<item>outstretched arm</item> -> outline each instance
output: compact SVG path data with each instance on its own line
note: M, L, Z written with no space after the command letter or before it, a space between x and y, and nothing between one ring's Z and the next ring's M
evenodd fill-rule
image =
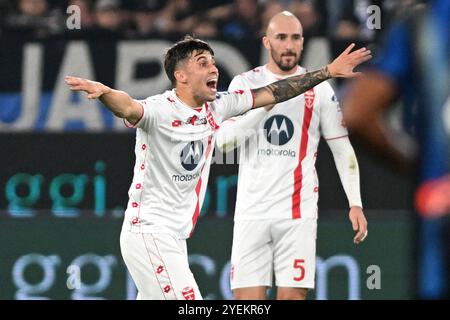
M68 76L64 79L72 91L83 91L87 93L87 99L98 99L110 110L118 117L126 119L129 123L134 124L142 117L143 112L143 108L141 104L132 98L125 92L113 89L99 82L98 82L76 77Z
M371 58L370 51L364 48L351 52L355 45L351 44L334 61L320 70L309 72L303 75L293 76L273 83L267 86L252 90L254 97L254 108L262 107L282 102L288 100L301 94L314 87L324 81L334 77L350 78L360 74L352 71L355 67Z

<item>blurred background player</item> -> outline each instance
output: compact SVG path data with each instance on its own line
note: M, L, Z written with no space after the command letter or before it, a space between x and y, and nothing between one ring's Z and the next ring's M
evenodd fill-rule
M314 288L316 257L317 206L319 185L315 169L317 150L321 134L325 138L333 154L336 166L350 205L349 217L356 234L353 242L360 243L367 234L367 222L363 213L360 192L358 163L343 122L340 107L331 85L324 82L300 96L277 105L249 112L243 116L230 119L224 123L218 133L217 144L222 151L227 151L241 144L239 174L231 264L231 286L236 299L266 299L266 289L272 285L272 275L275 270L277 299L305 299L308 289ZM285 11L277 14L270 20L263 43L269 54L269 60L267 64L234 77L229 87L230 92L241 88L248 89L257 88L290 76L303 74L307 71L298 65L303 47L303 30L300 22L292 13Z
M124 119L126 124L137 129L136 136L134 177L128 193L129 199L120 240L123 258L138 289L140 299L184 299L203 299L189 267L186 240L193 233L202 205L208 180L215 134L222 121L250 110L287 100L305 92L316 85L332 77L351 77L355 66L371 58L370 51L363 48L350 53L354 45L349 46L339 57L322 69L302 75L296 75L257 89L238 90L232 93L216 93L219 74L211 47L206 42L189 37L174 44L167 52L164 62L165 70L175 89L150 97L141 101L132 99L126 92L112 89L102 83L75 77L65 77L71 90L86 92L89 99L99 98L103 104L117 116Z
M395 24L388 34L383 51L370 71L362 78L357 80L347 92L344 105L345 119L352 131L368 143L373 150L403 167L412 168L416 160L417 184L414 199L415 209L418 213L419 228L417 266L418 273L417 298L434 299L450 298L449 290L450 260L450 225L448 213L450 213L450 45L450 0L432 0L425 6L418 7ZM391 123L384 118L388 110L399 98L403 99L404 128L415 140L411 143L395 134Z

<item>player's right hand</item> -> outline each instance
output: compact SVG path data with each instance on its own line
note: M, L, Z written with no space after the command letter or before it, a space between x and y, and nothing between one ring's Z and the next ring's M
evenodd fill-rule
M75 91L83 91L87 93L87 99L96 99L108 92L108 87L99 82L94 81L77 77L70 76L66 76L65 81L69 86L70 90Z

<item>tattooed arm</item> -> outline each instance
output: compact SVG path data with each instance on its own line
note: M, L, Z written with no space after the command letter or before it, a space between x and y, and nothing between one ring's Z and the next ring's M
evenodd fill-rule
M285 101L290 99L303 93L326 80L332 78L327 66L322 69L304 74L287 78L273 83L261 88L253 89L254 99L255 99L254 108L263 107L268 105Z
M355 44L351 44L343 53L336 58L333 62L319 70L306 73L302 75L294 76L275 82L267 86L252 90L254 97L254 108L265 107L271 108L271 105L285 101L302 94L322 82L334 77L342 77L346 78L353 77L359 74L352 71L356 66L372 58L369 51L365 47L350 53Z

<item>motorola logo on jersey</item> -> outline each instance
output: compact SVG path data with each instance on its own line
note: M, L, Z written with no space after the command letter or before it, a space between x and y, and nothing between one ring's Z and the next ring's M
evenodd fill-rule
M192 141L186 144L182 150L180 156L181 163L184 169L191 171L195 169L200 161L202 157L204 150L203 142L200 140L196 140L198 141Z
M283 115L276 115L269 118L266 122L264 126L265 135L268 142L274 145L280 146L285 144L289 142L293 135L294 131L294 127L292 121L287 117Z

